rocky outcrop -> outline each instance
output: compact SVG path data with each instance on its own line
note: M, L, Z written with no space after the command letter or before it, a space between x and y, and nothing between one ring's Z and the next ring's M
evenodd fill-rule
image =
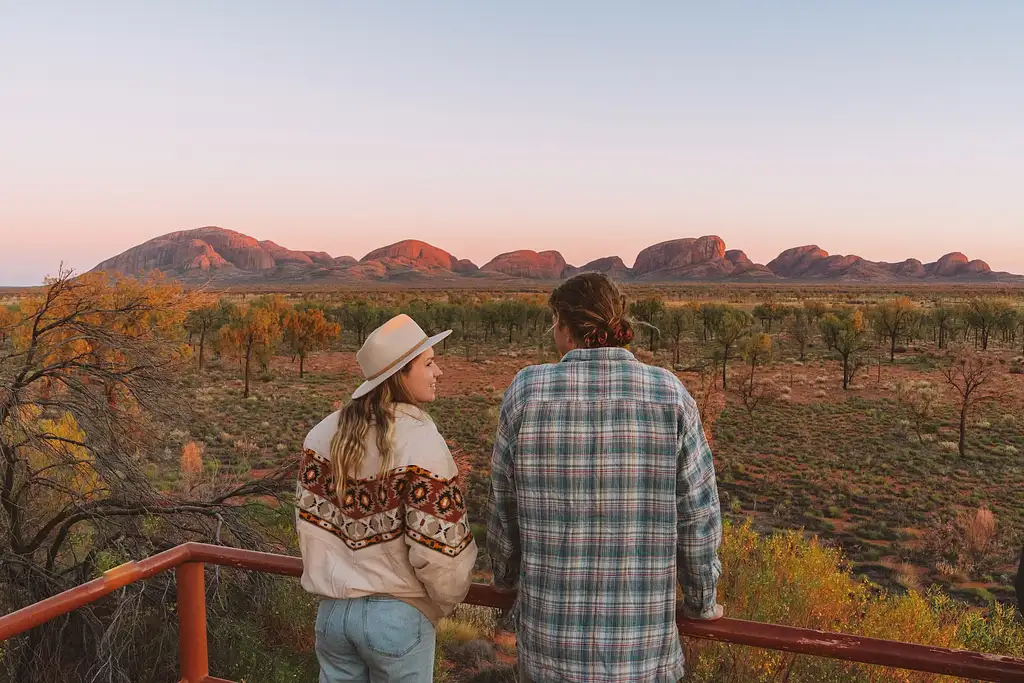
M893 271L898 277L915 278L925 277L927 274L925 267L920 260L911 258L895 265Z
M971 260L958 274L965 275L983 275L990 274L992 271L988 263L980 259Z
M936 262L925 265L926 274L940 278L984 276L991 273L991 268L987 263L981 260L969 260L967 256L959 252L952 252L941 257Z
M589 272L595 272L604 274L616 279L626 279L632 276L632 270L626 266L620 257L616 256L610 256L593 260L578 268L572 268L573 274Z
M681 275L698 272L719 271L724 275L732 271L733 267L725 258L725 242L717 236L705 236L698 238L686 238L667 241L654 245L643 250L638 254L632 270L636 276L643 277L658 273L666 275Z
M295 251L290 250L279 245L272 241L266 240L258 243L261 248L271 255L276 266L291 264L306 265L312 265L313 262L310 256L303 252Z
M93 270L133 274L157 270L171 273L182 274L197 271L201 273L233 268L249 271L260 271L274 268L276 264L273 255L261 246L257 240L237 232L216 227L205 227L199 229L169 233L143 243L97 265Z
M779 277L792 278L798 278L806 276L816 264L829 257L828 252L821 249L815 244L787 249L766 265L769 270Z
M308 257L311 261L313 263L319 266L326 267L332 267L335 263L335 259L325 252L321 251L302 251L301 253ZM352 259L353 263L356 259Z
M547 251L537 252L530 250L519 250L498 255L482 267L481 271L501 273L513 277L550 280L561 279L565 273L567 265L561 254L556 251Z
M597 259L575 269L557 251L520 250L499 255L480 268L468 260L458 259L444 250L418 240L405 240L372 251L358 261L350 256L333 257L324 251L296 251L269 240L260 241L232 230L212 226L171 233L147 241L99 264L94 270L135 274L158 270L187 281L271 282L336 281L456 282L465 277L498 280L516 278L555 281L583 272L601 272L617 279L651 282L682 280L771 280L776 279L866 282L937 281L951 280L1024 283L1024 277L992 271L987 263L954 251L927 265L914 258L894 263L870 261L856 255L831 255L814 244L785 250L765 266L753 262L741 249L727 249L723 240L715 235L671 240L643 249L630 269L617 255Z
M725 251L725 260L729 262L733 267L732 271L728 274L730 278L736 279L753 280L768 280L775 279L775 275L765 266L761 264L754 263L742 250L735 249Z
M845 280L867 282L881 282L908 279L917 280L927 278L973 277L982 278L991 273L988 264L981 260L970 261L963 253L955 252L944 256L934 263L925 265L917 259L911 258L898 263L874 262L855 255L830 255L813 244L784 251L778 257L767 264L768 268L778 276L791 279L808 279Z
M405 240L372 251L361 259L359 263L365 263L376 260L398 262L418 268L426 269L437 268L451 272L466 271L472 264L467 261L460 261L444 250L418 240Z
M949 277L954 276L970 263L968 259L963 253L958 252L954 252L945 255L927 267L928 274L940 277Z

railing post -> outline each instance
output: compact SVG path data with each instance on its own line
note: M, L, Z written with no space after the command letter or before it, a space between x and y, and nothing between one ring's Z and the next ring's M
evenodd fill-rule
M203 563L186 563L176 568L179 629L179 653L181 677L181 683L203 683L209 674L204 567Z

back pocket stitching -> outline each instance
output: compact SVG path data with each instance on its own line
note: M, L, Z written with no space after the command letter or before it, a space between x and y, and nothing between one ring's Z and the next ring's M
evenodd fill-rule
M368 609L363 609L363 627L368 648L376 654L394 659L400 658L406 655L422 642L422 617L418 609L409 606L419 617L416 622L417 632L415 640L410 646L400 653L396 654L377 649L371 643L369 626L368 621ZM383 597L372 599L367 598L367 603L372 602L378 602L382 603L391 602L396 602L408 606L408 604L393 598Z

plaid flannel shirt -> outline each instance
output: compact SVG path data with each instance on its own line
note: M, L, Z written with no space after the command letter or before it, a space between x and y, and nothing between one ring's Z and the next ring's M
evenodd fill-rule
M683 586L685 611L693 616L711 616L716 603L716 585L722 569L716 553L721 541L721 516L712 456L694 401L673 373L640 363L625 348L573 349L558 363L525 368L515 378L504 396L492 459L492 485L489 502L487 544L497 589L519 589L514 617L520 666L533 681L615 682L632 681L678 681L684 674L684 658L675 624L677 580Z

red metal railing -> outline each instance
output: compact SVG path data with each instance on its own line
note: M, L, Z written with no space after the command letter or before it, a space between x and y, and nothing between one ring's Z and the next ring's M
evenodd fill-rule
M197 543L186 543L143 560L130 562L110 570L97 579L0 618L0 642L99 599L129 584L172 569L176 571L179 620L179 651L182 683L233 683L210 675L208 661L204 571L205 563L297 577L303 572L300 558ZM691 637L844 660L1003 683L1024 683L1024 660L1000 656L727 618L712 622L681 619L677 622L681 635ZM502 608L510 607L514 597L482 584L473 584L465 603L475 605Z

